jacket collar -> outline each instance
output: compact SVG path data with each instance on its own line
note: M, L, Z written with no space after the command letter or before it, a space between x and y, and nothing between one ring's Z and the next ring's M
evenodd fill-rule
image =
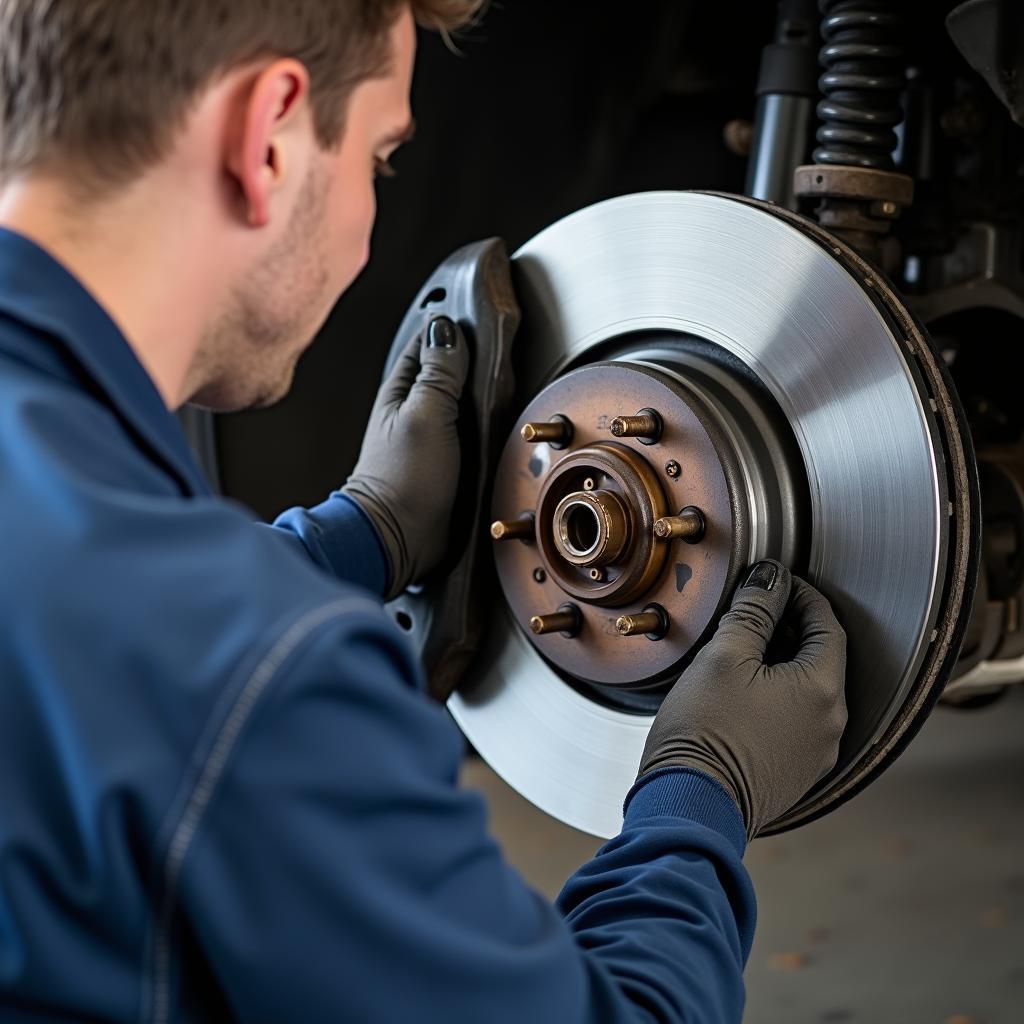
M47 336L51 344L61 345L96 385L116 413L155 458L175 476L187 494L209 495L209 487L173 414L167 408L156 387L116 324L82 284L62 265L35 243L8 229L0 228L0 312Z

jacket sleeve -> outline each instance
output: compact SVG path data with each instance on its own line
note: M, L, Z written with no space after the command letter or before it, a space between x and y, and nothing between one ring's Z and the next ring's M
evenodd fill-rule
M381 597L387 592L389 570L380 537L369 518L356 502L339 490L313 509L293 508L283 513L268 528L294 546L321 568L339 580L359 586Z
M166 872L171 893L233 1013L242 1021L453 1022L523 1023L739 1022L743 1005L742 971L753 933L753 893L740 859L744 840L739 813L717 784L696 772L669 769L645 781L631 796L623 830L569 881L555 909L523 882L488 835L482 799L456 785L463 742L444 711L419 693L419 670L399 633L380 612L350 612L325 622L262 673L262 696L240 694L212 748L216 759L197 770L201 812L190 801L168 845L178 861Z

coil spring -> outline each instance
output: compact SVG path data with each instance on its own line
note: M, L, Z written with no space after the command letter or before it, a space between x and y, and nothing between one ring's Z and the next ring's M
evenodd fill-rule
M893 169L892 154L898 142L893 127L901 121L900 93L904 84L903 49L900 40L901 18L893 9L898 0L818 0L822 16L821 31L824 43L818 58L825 70L818 82L824 97L816 108L821 125L817 132L818 146L812 155L815 163L848 165L886 170Z

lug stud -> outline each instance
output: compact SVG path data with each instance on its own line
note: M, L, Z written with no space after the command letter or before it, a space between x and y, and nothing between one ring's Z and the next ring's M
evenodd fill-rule
M524 516L523 518L512 520L498 520L492 524L490 530L492 538L496 541L517 540L533 540L535 536L535 524L532 516Z
M682 510L678 516L659 518L654 524L654 533L657 539L665 541L677 539L683 540L689 543L697 543L704 537L706 530L706 524L703 514L697 509L692 506Z
M521 438L528 443L547 443L553 448L558 449L566 447L571 441L573 434L573 425L565 416L557 415L547 422L530 422L524 425L521 430Z
M622 416L611 420L610 429L612 435L618 438L628 437L637 439L646 444L655 444L660 438L663 431L663 423L659 414L655 410L647 408L642 410L634 416Z
M667 634L669 626L668 615L660 605L647 605L640 614L624 615L618 618L616 622L616 629L620 636L627 637L643 635L652 640L660 640Z
M568 638L572 638L578 635L582 626L582 617L578 608L571 604L564 604L554 613L546 615L537 615L532 617L529 624L532 632L537 636L559 633Z

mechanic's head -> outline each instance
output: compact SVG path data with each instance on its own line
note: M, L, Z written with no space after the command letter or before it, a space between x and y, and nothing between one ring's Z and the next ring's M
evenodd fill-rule
M70 234L108 231L112 242L128 216L136 233L149 231L149 250L167 245L167 287L179 288L191 277L182 301L203 310L179 395L168 396L174 405L190 399L221 410L268 404L287 393L297 361L339 296L365 266L376 208L374 178L413 129L409 98L415 47L415 21L446 31L469 20L480 0L49 0L1 0L0 5L0 188L6 196L26 188L62 197ZM179 263L190 237L193 267Z

